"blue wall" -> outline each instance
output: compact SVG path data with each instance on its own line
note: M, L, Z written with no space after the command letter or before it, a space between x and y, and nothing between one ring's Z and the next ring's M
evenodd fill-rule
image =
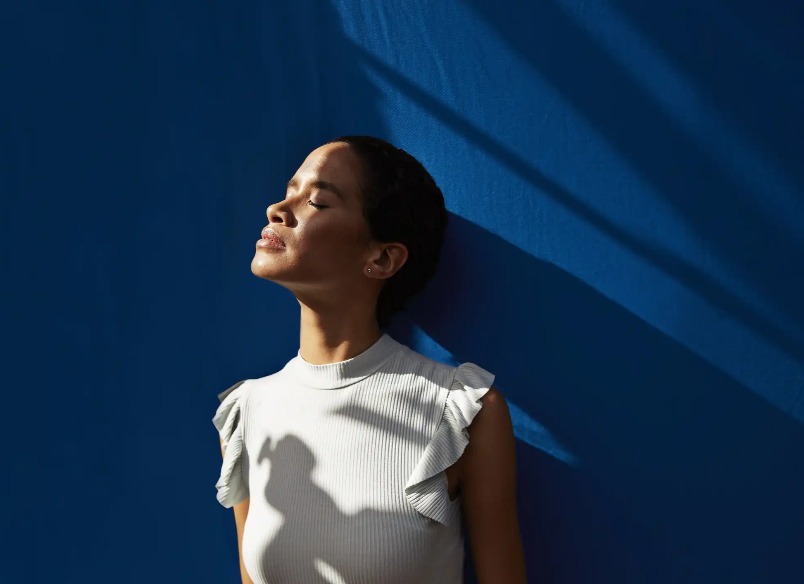
M442 271L393 328L395 336L438 359L475 362L494 372L514 414L518 439L520 515L533 582L791 582L804 580L804 205L801 8L794 3L597 1L299 2L135 2L5 3L1 20L3 95L0 256L4 272L0 323L6 339L3 504L4 546L0 582L238 582L233 515L214 500L220 453L211 420L219 391L241 378L263 376L281 367L298 347L298 315L290 294L251 275L249 265L267 205L284 195L282 186L311 148L340 133L370 133L390 139L422 160L442 187L451 216Z

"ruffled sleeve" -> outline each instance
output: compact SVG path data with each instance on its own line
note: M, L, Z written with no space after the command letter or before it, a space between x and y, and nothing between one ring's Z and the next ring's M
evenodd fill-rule
M244 446L242 417L241 413L244 394L246 387L243 380L237 383L218 395L221 402L212 420L220 435L224 452L220 476L216 484L217 492L217 500L225 507L229 509L249 496L247 477L244 472Z
M468 427L482 406L480 399L490 388L495 376L486 370L473 363L464 363L455 368L453 380L447 395L442 417L422 456L405 486L406 497L413 507L423 515L448 526L453 516L452 510L454 505L449 499L447 479L444 471L458 460L469 442Z

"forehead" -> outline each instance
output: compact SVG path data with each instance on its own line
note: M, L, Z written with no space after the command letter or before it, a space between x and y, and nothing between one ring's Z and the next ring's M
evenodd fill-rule
M299 182L299 187L303 187L305 182L322 181L334 183L347 198L351 194L358 194L359 187L360 162L349 146L344 143L335 143L321 146L310 153L292 178Z

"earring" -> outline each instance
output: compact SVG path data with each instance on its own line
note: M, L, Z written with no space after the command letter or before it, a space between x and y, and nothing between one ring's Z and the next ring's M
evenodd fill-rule
M371 272L371 268L368 268L367 271L368 272L370 273Z

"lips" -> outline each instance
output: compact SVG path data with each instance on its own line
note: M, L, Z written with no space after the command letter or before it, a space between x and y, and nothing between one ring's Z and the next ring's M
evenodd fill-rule
M280 249L285 247L285 243L274 230L269 227L264 227L261 234L261 238L257 242L257 247Z
M269 227L264 227L261 233L261 238L269 240L273 243L277 245L285 246L284 242L281 238L273 229Z

